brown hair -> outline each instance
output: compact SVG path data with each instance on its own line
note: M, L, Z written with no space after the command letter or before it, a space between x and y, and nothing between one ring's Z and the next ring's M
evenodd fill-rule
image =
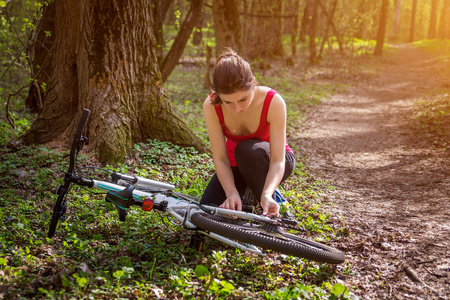
M213 73L213 80L212 89L214 92L211 96L211 103L215 105L221 104L220 94L231 94L240 91L247 91L255 85L254 77L248 62L239 56L236 52L229 48L226 48L225 52L218 56L215 63Z

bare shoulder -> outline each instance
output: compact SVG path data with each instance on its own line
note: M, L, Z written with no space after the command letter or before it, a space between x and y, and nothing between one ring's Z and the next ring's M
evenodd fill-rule
M270 124L272 120L278 120L285 119L286 117L286 105L284 100L280 94L276 93L273 97L269 107L267 120Z
M267 92L268 92L273 89L267 86L258 86L258 90L262 93L267 94Z
M278 93L275 93L272 99L272 102L280 102L284 103L284 100L281 95L277 92ZM273 90L273 88L265 86L259 86L259 88L260 92L264 95L267 95L268 92L272 90Z
M215 104L214 106L211 102L211 100L209 96L204 100L203 105L203 113L206 121L218 120L217 113L216 115L215 108Z
M281 95L277 92L278 93L275 93L272 99L270 107L273 107L277 109L285 109L286 104L285 103L285 102Z
M203 103L203 109L206 110L210 110L214 108L214 106L211 102L211 99L209 95L208 98L207 96Z

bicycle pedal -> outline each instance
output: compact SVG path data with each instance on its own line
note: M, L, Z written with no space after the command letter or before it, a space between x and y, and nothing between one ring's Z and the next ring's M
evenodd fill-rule
M295 218L294 214L288 211L287 211L283 213L281 218L282 222L286 223L287 224L296 226L298 223L298 222Z
M205 239L205 236L202 234L194 233L191 237L190 243L189 244L189 248L196 250L199 252L203 251L202 250Z

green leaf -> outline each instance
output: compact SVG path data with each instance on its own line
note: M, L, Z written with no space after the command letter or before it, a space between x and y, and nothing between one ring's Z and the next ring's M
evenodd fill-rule
M122 267L122 269L125 273L130 274L132 274L134 272L134 268L132 267Z
M343 285L339 283L335 283L337 284L334 284L331 290L331 293L337 296L341 296L343 294L348 295L348 291L346 287Z
M0 7L6 7L6 1L0 1Z
M221 284L223 288L221 288L225 291L231 292L231 291L235 289L235 287L230 283L223 280L222 279Z
M202 265L197 265L195 269L195 274L198 279L202 279L206 274L207 277L210 273L206 267Z

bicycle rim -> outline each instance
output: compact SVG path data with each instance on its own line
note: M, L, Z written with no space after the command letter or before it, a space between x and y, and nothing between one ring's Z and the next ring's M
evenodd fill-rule
M48 238L52 238L56 231L57 226L59 221L59 217L54 215L53 214L49 228L48 234Z
M287 233L281 233L271 232L261 229L259 225L255 224L250 226L238 219L234 220L223 218L219 220L215 219L214 216L198 213L196 213L191 216L192 223L202 229L208 231L221 235L228 238L285 254L309 259L320 262L324 262L334 264L344 263L345 257L344 253L338 250L314 241L309 240Z

